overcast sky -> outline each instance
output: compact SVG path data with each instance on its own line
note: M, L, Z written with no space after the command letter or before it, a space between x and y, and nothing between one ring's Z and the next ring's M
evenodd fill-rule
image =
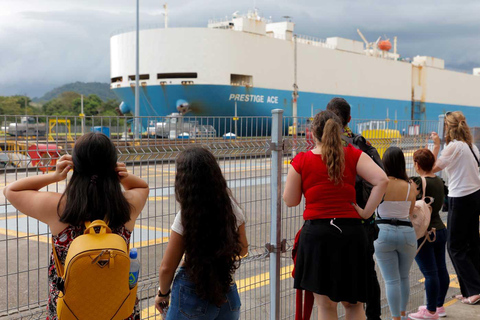
M445 59L446 68L471 73L473 67L480 67L480 0L256 0L176 0L169 3L169 27L206 27L208 19L229 16L237 10L244 13L256 6L265 17L271 17L275 21L281 21L283 16L288 15L293 17L296 33L323 38L337 36L360 40L355 29L360 28L370 42L379 36L398 37L398 50L401 56L428 55ZM111 34L120 29L134 27L136 0L0 0L0 95L27 94L32 97L40 96L57 86L76 81L88 82L92 81L109 82L109 39ZM163 0L140 0L141 25L163 24Z

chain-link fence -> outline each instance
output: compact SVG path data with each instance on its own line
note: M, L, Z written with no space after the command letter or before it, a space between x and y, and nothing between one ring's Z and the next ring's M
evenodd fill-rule
M142 268L138 291L142 319L160 319L153 306L153 298L158 287L158 269L166 247L172 222L179 209L174 197L175 160L179 152L193 144L204 145L217 157L229 186L246 215L246 226L249 243L249 256L243 260L235 275L242 303L242 319L269 319L277 313L279 319L294 319L295 299L293 288L291 250L295 234L303 224L303 203L295 208L287 208L282 204L277 211L275 205L285 180L289 161L295 153L309 150L314 146L309 127L310 118L297 118L295 126L292 118L252 117L229 118L225 117L172 117L139 118L144 130L138 137L132 127L135 119L124 117L39 117L1 116L0 122L4 124L0 133L0 188L22 177L46 173L54 168L56 160L63 154L71 152L76 139L84 132L98 131L109 135L117 147L120 161L126 162L129 171L143 178L151 186L148 201L136 224L132 237L132 246L138 248ZM48 297L47 278L48 257L51 251L49 226L17 212L0 193L0 255L5 257L0 264L0 319L45 319L46 302ZM438 130L438 122L357 120L350 122L353 132L362 132L382 154L392 144L404 149L410 174L414 175L411 158L413 151L428 144L428 132ZM411 273L411 310L423 303L423 277L414 262ZM45 187L47 191L61 192L65 189L67 181ZM388 305L382 296L383 314L388 315ZM272 142L272 132L278 132L278 141Z

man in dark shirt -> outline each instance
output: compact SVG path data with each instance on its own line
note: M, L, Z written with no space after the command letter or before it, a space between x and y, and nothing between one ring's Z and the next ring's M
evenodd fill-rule
M367 320L381 320L380 288L375 268L374 256L374 242L378 235L378 228L375 223L374 214L372 217L363 221L368 240L368 249L369 253L368 258L368 293L366 307L366 312ZM340 119L344 128L344 133L342 137L345 146L350 144L366 153L383 169L383 165L380 157L377 151L363 136L354 134L348 126L351 119L350 111L351 107L345 99L336 97L329 102L326 109L335 113ZM362 208L364 208L370 194L372 186L366 181L357 175L355 188L356 190L356 200L358 205Z

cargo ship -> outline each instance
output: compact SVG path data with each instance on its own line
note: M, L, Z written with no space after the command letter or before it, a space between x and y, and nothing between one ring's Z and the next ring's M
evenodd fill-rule
M298 94L296 110L298 117L308 117L324 108L331 98L337 96L344 97L352 107L352 117L363 119L384 119L388 117L400 120L434 120L447 111L460 110L465 114L471 126L480 126L480 68L473 69L473 74L446 70L444 60L435 57L417 56L411 59L402 58L397 52L397 41L382 39L370 43L359 33L361 41L336 37L322 39L294 34L294 22L288 21L274 22L263 17L255 10L243 15L236 13L230 18L209 21L207 28L160 28L144 29L140 30L139 63L139 87L140 116L161 117L177 112L191 116L271 116L271 109L282 108L285 116L292 116L294 108L294 90ZM124 113L135 111L135 31L114 34L110 39L111 55L111 87L122 102L120 110Z

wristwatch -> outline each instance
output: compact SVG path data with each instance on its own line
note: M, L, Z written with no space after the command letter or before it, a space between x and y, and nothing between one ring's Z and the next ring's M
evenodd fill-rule
M166 294L162 294L160 287L158 289L158 297L160 297L164 298L169 296L171 292L170 288Z

